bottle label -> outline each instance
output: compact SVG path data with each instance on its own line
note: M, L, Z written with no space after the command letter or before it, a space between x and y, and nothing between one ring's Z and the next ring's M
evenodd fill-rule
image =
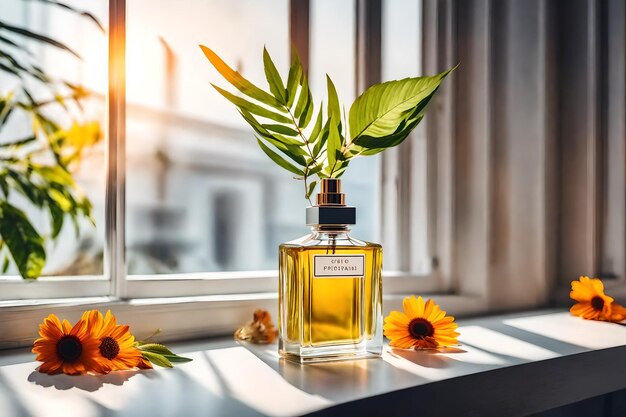
M362 278L364 275L364 271L365 255L314 255L314 278L323 277L323 278L334 277L343 277Z

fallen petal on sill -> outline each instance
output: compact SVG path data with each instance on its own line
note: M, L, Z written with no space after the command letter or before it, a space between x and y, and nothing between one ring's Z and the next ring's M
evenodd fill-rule
M266 310L259 309L254 312L252 321L239 329L233 334L236 340L246 341L259 344L269 344L273 343L277 336L277 331L271 321L271 315Z

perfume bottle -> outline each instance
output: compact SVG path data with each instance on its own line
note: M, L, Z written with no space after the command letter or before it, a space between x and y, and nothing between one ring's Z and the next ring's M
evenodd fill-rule
M316 205L307 208L306 214L307 224L312 227L312 233L299 239L280 245L279 268L279 353L282 357L302 363L357 358L376 357L381 355L383 342L382 327L382 245L357 240L349 235L349 226L356 224L356 207L345 206L345 196L341 191L339 178L322 179Z

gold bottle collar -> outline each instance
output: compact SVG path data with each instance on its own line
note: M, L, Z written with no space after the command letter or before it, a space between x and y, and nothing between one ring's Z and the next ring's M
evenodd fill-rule
M341 193L341 180L337 178L325 178L321 180L320 187L320 191L317 195L316 201L318 206L326 206L330 205L335 206L345 206L345 194Z

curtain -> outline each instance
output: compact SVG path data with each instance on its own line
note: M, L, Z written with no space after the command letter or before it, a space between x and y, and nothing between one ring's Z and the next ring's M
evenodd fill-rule
M429 209L436 214L431 233L440 273L452 291L484 297L491 309L528 308L547 304L550 300L567 298L567 283L581 275L601 276L611 285L623 287L626 273L625 178L625 39L626 3L621 0L424 0L424 70L429 75L460 64L442 89L427 118L427 130L430 185Z

